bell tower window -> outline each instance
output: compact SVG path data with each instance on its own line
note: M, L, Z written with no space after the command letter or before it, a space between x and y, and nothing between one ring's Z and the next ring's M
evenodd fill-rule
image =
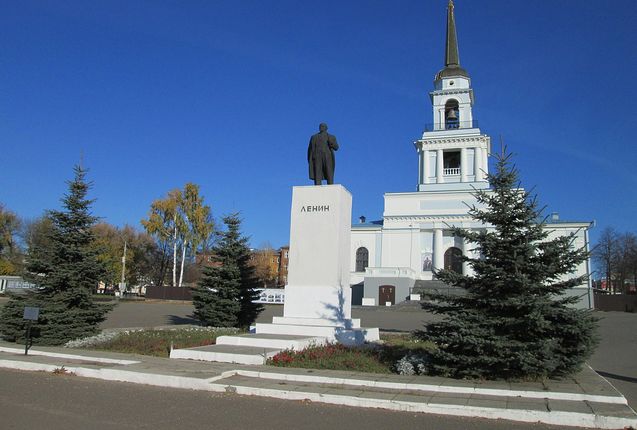
M461 175L461 151L444 151L443 156L443 175L448 176Z
M460 125L459 110L459 105L458 101L454 99L451 99L446 102L445 107L445 129L458 129Z

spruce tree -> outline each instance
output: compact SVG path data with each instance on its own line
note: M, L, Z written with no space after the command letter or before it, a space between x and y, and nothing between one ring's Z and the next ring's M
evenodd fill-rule
M250 259L250 251L247 238L242 236L240 232L241 221L238 214L232 214L222 219L227 228L221 235L219 242L211 249L216 265L206 268L198 285L193 291L193 304L195 308L194 315L200 320L203 325L221 327L248 327L263 309L262 305L252 302L259 297L255 289L258 285Z
M477 190L474 194L479 205L469 208L473 218L490 227L476 232L453 227L454 235L464 239L480 256L476 258L463 257L475 274L465 275L449 270L436 271L435 276L446 284L464 289L461 295L428 294L422 308L442 316L441 320L427 324L417 335L424 340L432 341L438 348L427 357L428 373L462 378L473 377L492 379L539 379L547 377L559 377L576 372L592 353L596 344L596 319L591 312L573 307L578 298L566 295L567 290L587 282L587 275L573 276L576 267L590 256L586 249L573 248L574 234L549 239L550 227L542 217L536 198L518 187L518 172L510 163L510 154L498 156L496 172L487 176L492 190Z
M0 318L0 333L5 340L16 341L24 339L24 323L22 319L24 306L36 306L40 308L39 319L31 331L35 343L47 345L58 345L70 340L97 334L99 324L104 320L107 312L111 309L110 305L94 303L91 295L96 289L99 281L105 277L106 269L99 259L91 228L98 219L91 214L90 208L93 201L86 198L91 184L85 181L86 170L76 165L74 169L75 176L72 181L68 181L69 191L62 199L63 211L49 211L46 216L52 224L47 239L29 249L26 268L25 278L36 285L36 289L23 296L14 296L1 311Z

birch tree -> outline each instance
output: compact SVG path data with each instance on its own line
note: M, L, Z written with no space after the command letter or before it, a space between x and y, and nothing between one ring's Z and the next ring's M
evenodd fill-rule
M162 244L164 249L172 247L173 260L172 281L173 286L182 286L185 262L189 250L196 252L197 248L211 236L214 226L212 219L210 206L204 204L204 200L199 191L199 186L193 183L187 183L183 190L175 189L169 192L165 198L156 200L152 203L148 219L142 220L142 224L148 233L154 237ZM181 250L181 260L179 274L177 277L178 251Z
M141 221L143 226L149 235L154 236L164 249L171 245L173 249L173 259L172 282L173 286L177 285L177 278L176 274L177 266L177 250L179 234L178 234L181 222L178 208L181 197L181 192L178 188L169 192L165 198L156 200L152 202L148 218Z
M179 205L180 219L182 230L181 235L182 255L179 282L178 286L182 287L185 260L188 248L195 252L200 244L206 241L213 232L214 225L212 219L210 206L204 204L204 200L199 191L199 186L193 183L187 183L180 197Z

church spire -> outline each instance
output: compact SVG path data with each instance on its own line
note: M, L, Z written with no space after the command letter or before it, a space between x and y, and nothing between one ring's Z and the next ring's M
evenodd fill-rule
M436 74L436 80L446 77L459 76L469 77L468 73L460 67L458 44L455 21L453 0L449 0L447 10L447 25L446 34L445 57L445 68Z
M454 66L459 66L459 56L455 23L454 12L454 7L453 0L449 0L447 11L447 25L446 40L445 63L445 67Z

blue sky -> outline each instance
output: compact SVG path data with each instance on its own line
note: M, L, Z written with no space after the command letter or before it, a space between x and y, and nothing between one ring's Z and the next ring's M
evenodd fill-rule
M94 213L111 224L139 226L153 200L190 181L199 184L216 217L239 210L253 247L268 242L276 248L288 242L291 186L307 184L306 144L321 122L327 122L341 145L337 155L336 179L353 193L353 217L382 218L384 192L416 190L417 158L412 142L420 137L425 124L432 122L429 96L434 74L443 66L446 0L390 1L363 0L311 2L234 0L230 1L113 1L1 2L0 27L0 202L23 217L32 218L57 207L81 154L93 183ZM637 88L633 81L637 68L637 0L619 0L611 2L576 0L455 1L461 64L470 73L476 97L474 115L497 149L500 136L514 153L526 188L534 187L542 202L564 219L595 220L598 226L591 232L593 241L605 226L635 233L637 174L636 164Z

